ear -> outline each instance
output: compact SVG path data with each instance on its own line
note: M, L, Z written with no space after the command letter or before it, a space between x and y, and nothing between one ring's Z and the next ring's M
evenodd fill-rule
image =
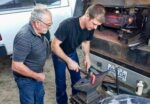
M93 18L88 17L88 21L91 21Z
M33 24L35 29L38 30L40 29L40 23L37 21L36 20Z
M91 19L89 15L87 13L86 17L89 22Z
M38 28L39 28L41 24L39 23L41 22L36 21L35 23L35 27Z

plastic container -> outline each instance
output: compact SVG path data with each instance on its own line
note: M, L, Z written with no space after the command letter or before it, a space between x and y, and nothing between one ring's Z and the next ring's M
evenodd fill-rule
M137 84L137 88L136 93L138 95L142 95L144 84L143 86L143 81L139 81Z

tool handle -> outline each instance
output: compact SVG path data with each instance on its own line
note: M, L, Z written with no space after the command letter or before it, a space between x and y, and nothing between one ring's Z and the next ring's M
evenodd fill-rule
M89 74L85 71L81 69L79 69L79 71L86 75L87 75Z

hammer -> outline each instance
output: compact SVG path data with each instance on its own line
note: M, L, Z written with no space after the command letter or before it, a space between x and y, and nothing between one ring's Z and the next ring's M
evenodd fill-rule
M96 76L89 68L88 72L85 71L81 69L79 69L79 71L86 75L90 77L91 83L93 86L95 84L96 80Z

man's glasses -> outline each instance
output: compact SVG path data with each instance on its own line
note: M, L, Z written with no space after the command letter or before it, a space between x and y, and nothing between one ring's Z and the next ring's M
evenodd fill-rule
M48 24L43 21L39 19L37 19L48 27L49 27L53 24Z

